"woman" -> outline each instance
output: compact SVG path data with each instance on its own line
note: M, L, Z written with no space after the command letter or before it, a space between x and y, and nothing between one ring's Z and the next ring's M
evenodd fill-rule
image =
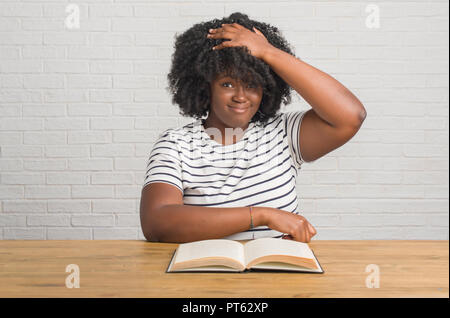
M316 233L315 229L300 213L295 188L297 175L303 162L312 162L344 144L356 134L366 116L365 108L355 96L334 78L293 56L291 49L276 27L264 23L251 20L245 14L235 13L227 18L197 24L176 38L171 70L168 76L174 103L179 105L183 116L194 117L196 121L183 127L167 129L159 137L150 154L141 199L141 225L146 240L166 242L186 242L217 238L243 240L264 237L280 237L308 243ZM283 113L278 112L282 103L289 104L291 87L313 107L307 111Z

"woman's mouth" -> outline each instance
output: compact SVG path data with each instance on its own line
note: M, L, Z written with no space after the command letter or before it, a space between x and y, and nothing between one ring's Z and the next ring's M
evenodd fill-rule
M249 106L247 107L234 107L227 105L233 112L240 114L246 113L250 107Z

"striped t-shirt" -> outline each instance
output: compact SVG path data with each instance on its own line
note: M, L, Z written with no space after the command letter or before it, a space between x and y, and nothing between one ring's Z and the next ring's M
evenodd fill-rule
M149 156L143 187L150 183L159 182L171 184L182 192L184 205L215 207L241 207L252 206L271 207L298 214L300 209L296 189L296 180L303 161L299 147L299 131L301 122L306 110L275 114L264 126L250 123L241 138L235 144L223 145L210 138L203 125L204 119L199 119L182 127L167 129L159 136ZM265 237L280 237L283 233L271 229L266 226L261 226L223 238L237 240L244 240Z

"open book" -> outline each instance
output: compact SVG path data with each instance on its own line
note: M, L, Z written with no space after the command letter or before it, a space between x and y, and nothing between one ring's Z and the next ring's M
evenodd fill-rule
M236 241L224 239L212 239L180 244L176 250L168 267L167 272L190 272L194 271L201 272L212 271L241 272L254 269L263 270L290 271L320 273L324 272L308 244L296 241L277 238L261 238L242 243Z

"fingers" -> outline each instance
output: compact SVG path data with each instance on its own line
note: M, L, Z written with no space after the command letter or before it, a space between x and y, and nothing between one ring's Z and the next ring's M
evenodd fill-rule
M303 218L302 218L297 221L296 228L293 235L294 240L306 243L309 242L309 231L307 225L307 221Z
M220 28L210 29L209 28L209 33L210 35L217 34L222 35L226 33L228 34L231 33L235 33L236 30L236 26L229 24L222 24Z
M312 234L311 237L317 234L317 232L313 226L309 223L308 222L308 226L311 234Z
M302 229L304 239L303 243L304 242L308 243L310 240L310 233L308 228L308 224L309 224L307 220L306 219L302 217L301 221Z
M264 35L261 31L254 27L253 26L253 30L256 31L254 32L262 36L264 36Z
M213 38L220 39L220 38L227 39L232 39L232 38L229 32L225 32L219 28L220 29L210 29L209 32L206 37L210 39L215 39ZM230 46L231 41L227 40L228 41L223 41L223 42L213 47L212 46L212 50L219 50L226 47ZM221 30L221 32L220 32L217 30Z
M313 236L317 234L316 230L303 216L293 213L281 210L275 210L270 216L267 220L267 226L275 230L285 233L282 239L291 239L297 241L308 243L310 242Z
M312 237L317 233L315 229L305 218L300 216L298 232L299 232L298 239L303 242L309 243L310 242Z
M307 238L307 242L309 242L313 236L317 234L317 232L313 226L304 218L302 216L302 219L304 223L304 230L307 234L306 233Z
M306 241L304 242L308 243L310 242L311 236L310 232L307 226L305 226L305 232L304 230L306 239Z

